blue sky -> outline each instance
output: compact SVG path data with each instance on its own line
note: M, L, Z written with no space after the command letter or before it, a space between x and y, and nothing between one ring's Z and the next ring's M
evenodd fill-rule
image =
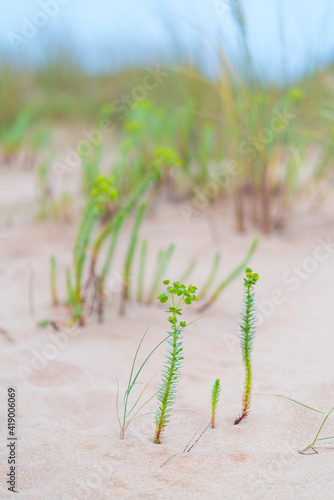
M187 54L195 52L209 65L214 63L214 42L218 35L228 53L236 57L237 49L230 6L235 0L125 0L116 2L108 0L16 0L1 6L0 27L0 48L14 58L18 55L35 60L51 44L75 48L86 67L92 71L118 67L128 61L139 63L158 58L162 54L167 57L175 45L172 41L179 40L177 45ZM296 75L310 67L315 62L322 64L334 58L334 2L329 0L239 0L244 5L248 29L248 35L252 53L262 73L273 78L290 75ZM55 9L55 15L39 15L43 4ZM31 22L33 35L29 39L23 36ZM23 37L16 39L16 53L13 48L14 36ZM46 26L36 27L36 21L42 23ZM181 49L174 48L178 53Z

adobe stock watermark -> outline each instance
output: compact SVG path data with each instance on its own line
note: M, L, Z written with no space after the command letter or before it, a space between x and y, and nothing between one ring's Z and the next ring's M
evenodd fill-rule
M209 206L212 201L217 197L222 190L226 190L232 183L233 178L239 175L242 171L241 164L233 160L226 160L221 165L216 165L212 162L214 168L209 169L209 175L210 179L202 189L196 188L193 191L194 195L190 203L183 203L179 205L179 210L184 221L188 224L193 216L198 215ZM268 127L261 128L257 134L242 141L239 146L238 151L239 155L244 158L245 163L254 161L258 153L274 140L276 135L286 129L288 125L297 115L286 109L282 110L274 108ZM293 151L294 158L297 158L296 152Z
M26 45L30 41L50 22L50 20L56 17L60 11L61 7L66 5L72 0L40 0L38 3L40 9L35 12L30 19L26 17L21 18L21 26L19 32L8 32L7 37L14 51L18 53L22 45Z
M14 51L18 53L22 45L25 45L31 41L40 31L42 29L49 24L50 20L57 16L59 14L61 7L68 4L71 0L41 0L37 3L41 8L35 12L29 20L26 16L21 18L21 27L18 33L11 31L7 33L7 37Z
M104 139L105 134L109 134L115 130L116 126L110 118L105 117L100 119L96 127L90 130L83 130L82 134L84 138L78 142L74 148L68 146L66 149L66 154L64 162L57 162L52 166L58 182L62 183L64 174L71 173L81 165L81 157L92 153L94 149L102 144ZM135 109L139 103L145 100L150 93L159 86L170 73L158 65L154 67L150 66L145 67L147 73L143 78L140 84L134 86L129 94L123 94L118 98L113 100L110 105L110 111L122 121L123 121L129 116L131 109Z

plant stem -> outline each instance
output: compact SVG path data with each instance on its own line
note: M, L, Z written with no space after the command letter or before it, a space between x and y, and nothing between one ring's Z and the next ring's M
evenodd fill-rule
M240 273L244 270L255 251L259 242L259 238L255 237L249 250L247 255L241 264L236 268L230 274L219 286L208 301L200 308L199 307L199 312L203 312L205 310L214 303L226 287L233 281L237 278Z
M175 244L171 244L166 251L159 251L155 272L151 289L147 303L150 304L154 299L159 287L159 284L165 276L163 275L166 273L170 260L175 249Z
M303 453L309 449L309 448L313 447L318 439L318 437L320 434L327 420L331 414L334 410L334 406L327 414L322 423L312 443L305 448L302 452Z
M186 270L180 279L181 282L185 282L188 281L188 280L195 269L197 264L195 261L193 261Z
M137 300L138 304L143 302L144 288L144 280L146 261L147 253L147 249L148 243L147 239L142 240L140 256L139 270L138 281L137 296Z
M51 280L51 288L52 302L53 306L57 306L59 304L57 292L56 279L57 264L54 256L51 256L50 260L51 274L50 278Z
M217 274L221 258L221 253L217 252L214 258L212 269L210 275L208 279L204 285L201 290L201 293L199 294L199 298L203 298L205 297L215 278Z
M138 235L141 224L148 205L149 204L145 202L140 205L134 225L129 244L124 266L123 281L123 290L122 297L121 312L124 312L124 308L125 302L129 300L130 296L130 285L132 266L134 256L138 240Z

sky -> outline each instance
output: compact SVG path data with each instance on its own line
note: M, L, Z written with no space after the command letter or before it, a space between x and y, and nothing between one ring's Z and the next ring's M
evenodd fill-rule
M230 57L237 60L239 52L232 14L233 2L241 2L244 8L247 27L247 33L252 55L260 73L271 79L295 77L317 65L321 66L334 59L334 0L231 0L116 0L15 0L15 2L2 4L0 14L0 52L13 60L22 57L26 60L37 61L58 46L77 54L85 68L92 72L114 70L129 63L140 64L163 58L167 59L182 54L189 58L198 57L207 71L215 67L216 61L215 45L218 38Z

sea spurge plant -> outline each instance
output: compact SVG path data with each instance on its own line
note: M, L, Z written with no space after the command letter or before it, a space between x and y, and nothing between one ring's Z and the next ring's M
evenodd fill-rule
M184 304L189 305L194 301L198 300L196 293L197 288L192 285L187 286L175 280L171 285L170 279L162 282L166 287L166 293L161 293L157 298L162 304L166 303L168 307L168 321L172 327L167 340L170 347L167 351L166 359L162 373L162 378L157 397L158 403L158 408L155 415L156 432L155 432L154 443L160 444L162 434L168 423L171 412L175 401L178 382L183 359L182 332L187 326L186 321L180 321L179 316L182 316L182 308Z
M121 208L119 212L106 224L96 238L93 244L90 261L90 270L88 279L88 283L94 278L96 262L102 246L106 240L120 223L125 220L128 215L133 211L141 199L150 188L160 178L160 167L157 165L153 165L149 167L149 173L139 185L130 198ZM121 217L122 221L119 221Z
M255 285L259 278L258 274L252 272L251 268L247 267L245 271L246 275L244 279L244 287L245 293L241 317L240 332L241 349L245 368L245 382L244 389L242 413L235 421L235 425L239 424L248 414L251 402L252 388L252 362L251 357L255 332L255 328L256 320L254 294L253 290Z
M118 192L114 185L114 178L111 176L98 176L95 181L95 184L91 191L92 201L96 210L103 213L105 209L107 204L111 201L115 201L118 196Z
M182 166L183 162L182 161L176 152L172 149L161 147L159 147L155 149L154 154L154 162L162 166L169 167L178 166Z
M212 391L211 406L212 410L211 415L211 427L215 429L215 421L216 411L220 396L221 388L220 380L218 378L214 383Z
M110 177L98 177L85 208L83 219L79 228L74 249L75 288L75 306L74 310L73 321L82 320L82 280L87 254L88 247L90 243L91 237L99 217L106 209L106 205L117 198L117 191L113 185L113 179Z

